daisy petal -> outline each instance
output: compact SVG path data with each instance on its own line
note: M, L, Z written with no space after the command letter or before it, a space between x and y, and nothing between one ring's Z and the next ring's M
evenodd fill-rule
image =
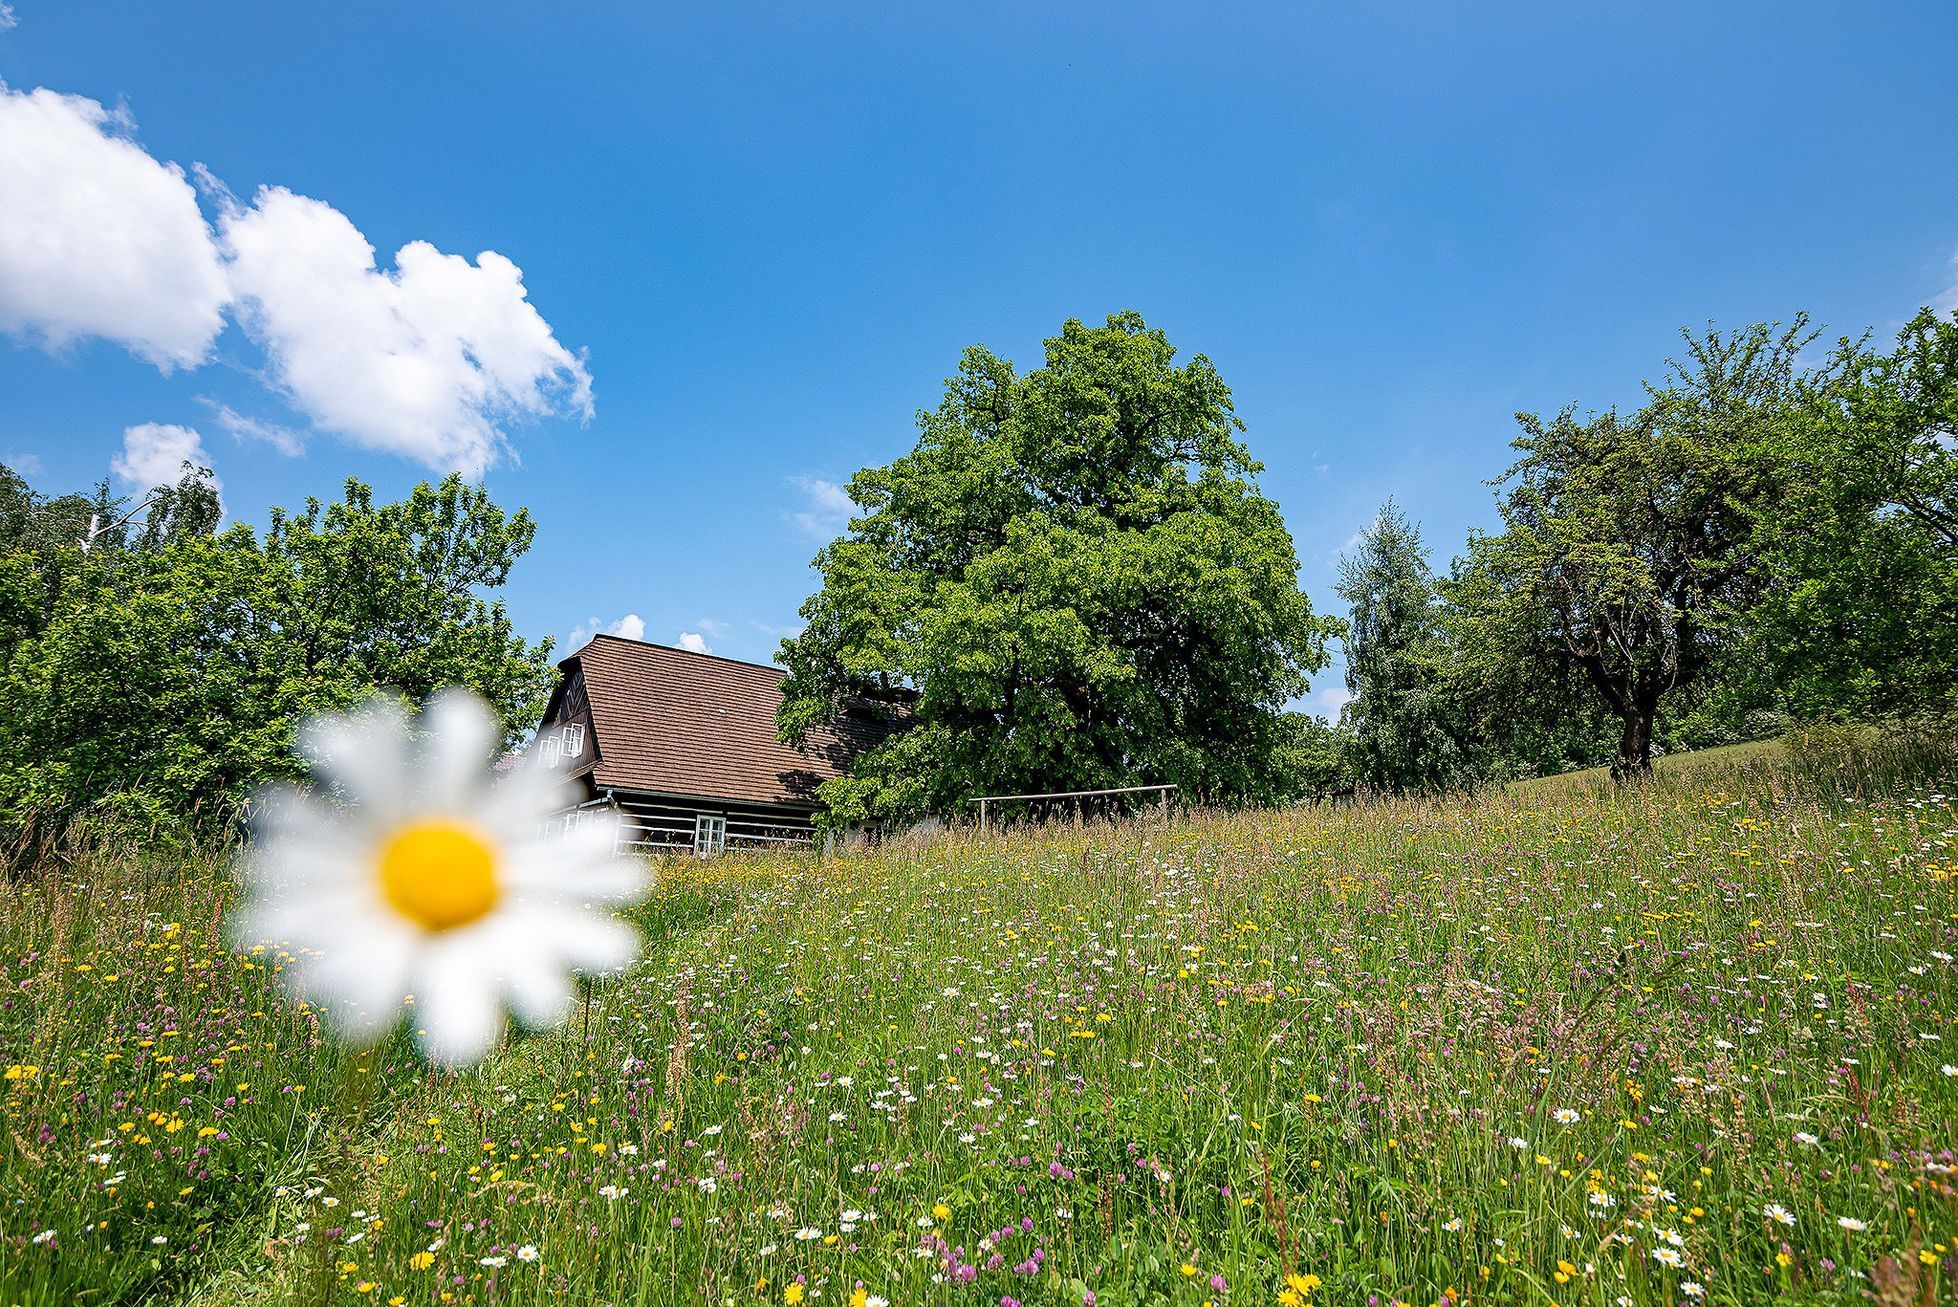
M431 1060L450 1067L469 1066L480 1060L495 1044L502 1026L497 982L489 964L487 931L453 931L450 937L426 949L413 981L421 1047Z
M354 714L323 716L312 721L301 733L300 747L322 777L343 790L352 802L377 814L399 814L408 796L408 758L406 717L399 702L378 697Z
M394 1025L400 1016L414 944L405 930L381 929L359 940L347 939L343 948L302 962L298 980L301 990L337 1028L357 1039L369 1039Z
M586 910L539 904L526 906L523 917L526 928L534 932L564 965L588 976L621 970L639 956L641 940L637 931L619 919Z
M512 917L497 932L501 939L496 948L499 982L512 1014L524 1025L532 1029L549 1029L559 1025L569 1016L575 996L574 986L562 964L547 950L538 949L529 938L529 930Z
M423 709L420 722L427 734L414 780L420 805L427 810L466 813L479 806L477 796L488 790L489 769L502 739L502 728L485 702L471 691L451 688L430 699Z

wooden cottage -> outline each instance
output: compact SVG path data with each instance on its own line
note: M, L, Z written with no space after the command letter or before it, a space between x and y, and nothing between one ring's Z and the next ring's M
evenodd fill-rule
M621 846L643 851L691 852L705 857L729 848L810 845L813 841L817 785L842 773L855 752L886 737L893 728L890 712L868 705L852 708L831 729L814 732L802 750L780 742L775 729L784 673L781 669L601 634L559 663L560 678L529 751L530 764L557 770L576 786L574 803L563 809L562 820L573 826L594 811L611 807L625 817Z

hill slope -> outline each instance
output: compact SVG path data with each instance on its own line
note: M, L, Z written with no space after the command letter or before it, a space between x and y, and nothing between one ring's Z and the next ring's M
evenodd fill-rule
M645 920L650 955L563 1032L520 1039L479 1072L450 1078L418 1068L398 1044L343 1060L269 983L280 959L223 952L219 863L101 857L3 891L0 1033L10 1065L0 1169L0 1285L8 1302L104 1301L687 1302L1437 1302L1861 1301L1866 1286L1946 1275L1958 1034L1952 1030L1957 757L1921 742L1669 774L1633 792L1552 791L886 848L846 859L669 863Z

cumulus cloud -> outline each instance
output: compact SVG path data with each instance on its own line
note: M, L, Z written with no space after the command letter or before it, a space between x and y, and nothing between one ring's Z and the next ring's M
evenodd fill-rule
M678 638L677 644L679 648L700 654L712 653L705 639L699 632L682 632Z
M30 452L16 452L0 455L0 465L4 465L23 477L33 477L45 470L42 461L38 456Z
M191 185L177 166L155 160L131 139L129 116L92 100L45 90L15 91L0 82L0 328L55 349L91 336L116 341L165 370L204 363L223 324L223 311L229 296L225 272Z
M18 23L18 18L11 4L5 2L5 0L0 0L0 33L13 29Z
M130 115L88 99L41 89L17 93L0 81L0 329L54 349L85 338L111 339L166 371L206 363L229 312L266 352L266 377L315 429L476 477L509 453L503 428L513 421L559 414L592 415L591 380L583 359L565 348L530 302L517 264L490 250L470 260L417 240L401 248L386 269L354 223L329 204L277 187L262 188L247 206L199 167L198 175L219 211L215 233L181 167L155 159L133 140ZM298 453L297 432L225 411L218 420L232 435Z
M818 538L828 539L842 532L856 512L856 507L844 487L833 481L804 475L789 477L789 482L801 491L806 501L806 508L791 514L791 519L807 533Z
M267 351L274 382L314 424L370 447L405 454L437 468L478 475L500 459L505 445L499 422L566 411L589 417L592 385L583 362L563 347L526 297L520 268L497 252L481 252L474 263L417 240L401 248L390 271L376 267L374 248L346 216L322 201L267 186L248 208L227 204L218 224L242 323Z
M147 423L127 428L124 433L123 451L112 459L112 470L119 480L139 491L176 484L182 475L184 463L209 468L211 461L202 445L200 434L194 429L174 424ZM213 476L212 485L221 488L221 483Z
M569 642L572 648L580 647L597 634L606 634L633 640L644 640L645 623L639 615L630 613L609 624L594 615L573 630Z

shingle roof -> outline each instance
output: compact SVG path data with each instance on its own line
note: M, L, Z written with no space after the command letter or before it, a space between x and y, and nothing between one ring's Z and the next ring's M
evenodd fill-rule
M888 736L894 724L858 710L845 714L833 728L812 732L803 750L793 748L776 738L776 717L784 672L780 669L600 634L559 665L566 674L582 669L597 748L590 774L596 787L814 808L815 786L842 773L853 754Z

